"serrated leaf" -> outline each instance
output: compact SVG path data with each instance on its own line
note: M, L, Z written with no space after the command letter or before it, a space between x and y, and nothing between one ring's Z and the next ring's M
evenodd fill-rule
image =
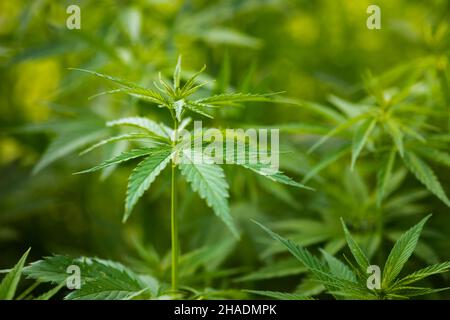
M92 168L78 172L74 173L75 174L80 174L94 172L102 169L112 165L118 164L134 159L150 154L155 149L151 148L138 148L140 149L135 149L128 151L126 151L111 159L107 160L100 164Z
M340 278L346 280L353 282L357 282L357 279L355 275L347 265L346 265L338 259L331 255L327 252L323 250L321 250L322 253L324 257L328 264L331 273Z
M273 94L262 94L240 93L222 93L224 94L215 95L193 101L197 104L203 105L207 107L216 107L230 105L235 105L241 102L256 102L258 101L263 102L267 102L272 100L268 97L275 95Z
M345 236L346 241L349 248L359 267L361 272L365 274L369 265L369 262L366 256L360 247L354 239L351 234L347 228L343 219L341 217L341 221Z
M106 122L108 127L115 126L119 126L123 125L136 127L145 130L150 133L158 136L164 138L168 139L170 138L164 130L163 130L161 125L150 119L142 117L128 117Z
M429 215L423 219L416 225L403 234L397 241L391 251L385 264L383 271L383 277L382 286L386 287L395 280L403 268L404 264L405 264L412 254L416 246L424 225L431 215Z
M224 173L222 168L214 164L206 164L204 160L202 163L197 163L196 159L196 155L190 156L185 153L179 166L182 174L191 185L192 189L199 194L202 199L205 199L209 207L213 208L216 215L221 218L233 234L239 238L239 234L231 216L227 200L228 196L228 183L226 182ZM200 155L204 159L206 155Z
M311 190L315 190L295 181L281 172L282 171L275 171L267 165L257 163L255 164L246 163L240 165L255 172L262 176L271 180L279 183L296 187Z
M448 206L450 207L450 202L438 179L431 168L420 158L415 154L411 152L406 152L403 160L407 167L425 187L441 200Z
M129 133L131 134L126 134L115 136L105 139L104 139L84 150L78 154L83 155L92 151L104 145L114 142L126 140L129 141L143 139L148 138L146 139L151 139L150 135L145 134L135 133Z
M121 264L116 262L95 258L82 257L78 258L72 258L65 256L52 256L33 263L24 270L28 277L44 282L48 282L60 284L65 282L70 273L65 272L70 265L75 265L80 268L81 280L81 288L73 291L64 298L70 300L106 300L119 299L124 300L131 299L145 293L146 297L153 297L157 295L159 290L159 284L153 279L139 275L130 270Z
M377 121L368 119L358 127L353 136L352 149L351 170L353 170L356 161L366 142L371 133L374 128Z
M83 69L71 68L69 69L83 72L91 74L96 76L102 78L109 80L125 88L126 89L121 89L113 90L98 94L96 96L104 94L117 93L124 93L128 94L149 100L157 104L166 105L167 103L166 99L159 93L155 91L141 87L129 81L115 77L114 77L96 72Z
M138 164L131 174L128 181L127 194L125 204L125 214L124 212L123 223L127 220L131 213L133 208L139 199L150 186L159 174L167 165L170 162L173 150L168 148L164 148L157 150L153 150L145 160Z
M402 286L410 284L419 281L432 275L433 275L450 271L450 261L447 261L447 262L435 264L416 271L406 276L394 284L394 286Z
M31 248L26 251L18 262L5 277L0 284L0 300L12 300L14 297L22 272L24 265Z
M271 291L251 290L244 290L247 292L258 295L264 296L275 299L282 300L314 300L313 298L297 293L288 293L275 291Z

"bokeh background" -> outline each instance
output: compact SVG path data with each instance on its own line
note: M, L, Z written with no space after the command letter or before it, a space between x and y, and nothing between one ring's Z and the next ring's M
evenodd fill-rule
M180 53L183 57L183 67L187 74L207 65L204 79L217 79L206 88L212 93L235 90L258 93L283 91L287 99L315 102L333 109L333 96L356 102L365 97L363 75L386 76L390 86L400 85L417 70L425 70L420 79L438 79L423 89L430 97L426 101L444 110L439 121L448 116L448 75L450 2L446 0L398 0L394 1L308 0L184 1L179 0L91 1L16 0L0 2L0 269L10 267L28 247L32 247L29 261L53 253L94 256L120 261L139 271L167 280L170 266L169 179L166 171L153 185L137 206L129 222L121 224L127 179L132 164L96 175L71 175L127 148L125 142L82 156L77 155L82 147L108 134L104 122L127 115L141 114L163 122L169 120L162 110L133 98L113 95L87 100L90 96L111 87L109 83L68 69L81 68L99 71L150 86L160 71L169 77ZM207 206L183 184L179 183L180 232L184 283L203 288L210 287L221 289L231 297L243 297L240 288L312 292L321 292L303 276L301 267L249 220L255 219L313 249L319 246L337 254L344 246L338 218L343 216L362 239L373 231L381 212L394 215L384 225L386 231L367 245L374 259L383 260L394 239L428 213L433 213L412 263L416 267L450 258L450 213L448 207L424 188L411 174L399 168L392 191L392 201L382 208L376 207L373 194L378 160L361 158L355 171L349 171L349 155L334 162L307 182L318 191L312 192L275 185L239 169L226 168L231 189L230 203L242 235L241 241L235 240ZM306 153L312 142L333 126L310 109L295 105L253 103L243 108L221 110L208 124L220 127L268 126L282 129L283 154L280 166L299 182L339 144L338 140L311 154ZM366 29L367 6L374 3L381 7L382 30ZM81 30L67 30L67 7L73 3L81 7ZM432 165L447 195L450 185L448 166ZM440 287L450 283L442 277L435 280Z

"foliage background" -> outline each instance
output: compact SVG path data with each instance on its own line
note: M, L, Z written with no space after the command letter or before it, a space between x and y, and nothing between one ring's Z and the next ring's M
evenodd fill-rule
M53 253L96 256L123 262L136 270L168 280L169 254L169 179L159 179L137 207L129 222L121 224L127 177L131 167L119 167L111 174L81 176L71 174L127 147L123 144L78 157L81 145L107 134L104 123L109 120L136 113L162 121L169 121L162 111L130 97L110 96L88 100L89 96L109 88L108 83L67 70L74 67L96 70L150 86L160 70L170 75L178 54L182 54L185 70L194 71L207 64L207 77L218 79L207 88L212 92L232 91L271 92L285 91L284 96L301 101L314 101L336 111L333 95L356 103L366 96L362 77L368 70L376 77L384 75L390 88L403 88L410 79L422 83L425 99L417 101L439 111L437 117L429 120L437 133L448 134L449 18L450 4L447 0L415 1L408 0L382 1L319 0L175 1L156 0L128 1L20 1L0 1L0 268L11 266L28 247L33 247L30 256L35 259ZM385 206L376 207L376 174L380 169L381 159L363 153L354 170L350 171L350 154L344 155L307 182L317 190L313 192L270 184L239 169L226 168L231 189L232 214L238 222L243 237L238 243L197 196L190 193L186 185L180 184L181 249L184 254L184 283L197 287L223 289L227 297L244 297L245 293L231 289L297 290L314 293L321 289L310 285L292 258L263 234L249 219L255 219L311 248L323 247L335 254L343 247L343 233L338 219L342 216L359 236L375 261L383 261L393 239L429 213L433 213L412 263L415 267L449 259L450 209L400 165L396 167L392 191ZM281 164L284 170L299 181L352 136L346 135L333 139L311 154L306 151L334 125L304 105L264 105L253 103L245 107L223 110L209 125L223 127L273 126L282 129L283 154ZM374 1L382 9L382 31L366 29L367 8ZM82 30L68 30L65 25L67 6L77 3L81 8ZM448 195L450 183L448 166L429 163ZM418 121L416 110L404 116L404 124ZM448 279L439 276L435 281L442 287L450 285ZM442 149L448 153L448 137ZM438 296L448 298L448 292Z

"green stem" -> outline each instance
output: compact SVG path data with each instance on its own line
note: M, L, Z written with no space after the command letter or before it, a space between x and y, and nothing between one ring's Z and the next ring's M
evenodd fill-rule
M177 292L178 288L178 268L179 254L178 231L178 224L177 217L175 211L175 203L176 191L175 186L176 164L175 159L173 159L171 169L171 232L172 268L171 272L172 290ZM176 140L176 136L175 136L171 146L175 146ZM177 128L177 123L175 119L174 131L176 132Z

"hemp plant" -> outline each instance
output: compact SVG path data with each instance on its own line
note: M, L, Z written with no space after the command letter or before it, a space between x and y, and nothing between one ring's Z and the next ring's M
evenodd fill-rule
M111 81L118 85L117 89L99 93L103 94L124 93L145 100L167 110L170 114L172 121L172 128L163 123L158 123L146 117L135 116L123 118L108 122L107 126L130 126L136 128L140 132L132 132L111 137L101 141L87 149L84 153L111 142L123 140L133 141L142 139L148 141L152 145L126 151L92 168L77 173L84 173L93 172L137 158L144 158L134 169L129 177L123 219L123 223L128 219L134 207L156 178L166 167L170 165L171 175L170 210L171 224L171 282L173 291L178 290L178 267L179 251L178 228L176 205L176 188L177 168L181 171L181 175L189 183L192 190L200 195L237 238L239 234L230 214L228 202L228 186L223 169L215 163L203 161L199 163L188 156L186 150L190 150L192 144L185 141L181 136L181 132L186 132L191 119L185 116L189 112L212 118L206 110L229 106L234 106L243 102L254 101L261 101L268 102L272 101L269 94L226 93L195 99L192 95L206 84L198 81L198 76L204 71L205 67L182 83L181 57L179 57L173 75L173 82L169 83L159 76L159 83L154 83L155 89L144 88L131 82L88 70L76 69ZM276 182L298 187L305 187L294 181L279 171L268 171L264 163L236 162L238 164ZM201 144L201 153L208 147ZM197 133L193 131L194 141Z
M324 286L328 293L339 299L361 299L365 300L382 299L406 299L436 293L450 288L442 288L436 289L414 285L415 283L434 275L450 271L450 261L434 264L413 272L400 278L401 272L416 248L420 235L425 224L431 215L429 215L401 235L394 245L387 258L382 273L377 265L370 265L369 258L353 237L342 218L341 221L347 245L355 262L351 261L344 255L347 264L321 249L322 258L313 254L307 249L302 247L290 240L284 238L257 222L256 223L274 239L282 244L298 260L302 263L314 281ZM306 299L310 298L297 293L289 293L266 291L248 291L250 292L279 299ZM375 272L376 267L380 272Z

